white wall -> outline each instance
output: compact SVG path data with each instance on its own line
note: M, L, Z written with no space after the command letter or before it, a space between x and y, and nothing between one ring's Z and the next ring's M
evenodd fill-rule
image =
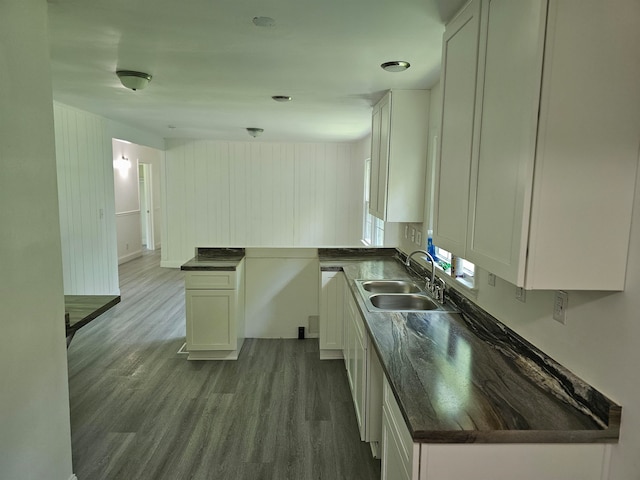
M106 133L106 122L104 118L55 102L54 107L56 143L56 156L65 294L119 294L116 255L116 245L114 216L113 169L111 159L111 140Z
M175 267L192 257L196 246L231 246L278 247L360 245L362 218L362 184L364 160L356 143L292 144L182 140L167 140L163 201L164 215L162 265Z
M47 36L47 3L40 0L5 0L0 3L0 151L0 300L0 330L3 340L0 353L0 477L4 480L40 479L69 480L72 475L68 387L64 322L63 278L57 192L52 99Z
M115 217L117 237L117 247L118 265L142 255L141 220L139 178L138 164L143 163L151 165L151 186L153 194L153 211L155 239L155 248L161 248L161 229L162 219L161 200L162 152L157 149L122 141L114 138L112 142L113 160L123 157L130 159L131 169L121 171L112 167L113 173L115 204Z
M55 102L54 115L56 142L56 156L65 294L119 294L118 275L118 245L116 230L114 180L112 135L118 134L122 140L129 142L136 140L164 147L164 140L155 136L79 109ZM135 154L142 150L156 174L154 196L158 196L155 206L160 210L161 172L162 151L121 142L127 146L125 151L133 151L129 158L139 158ZM158 212L157 216L160 220L156 226L159 232L162 214Z

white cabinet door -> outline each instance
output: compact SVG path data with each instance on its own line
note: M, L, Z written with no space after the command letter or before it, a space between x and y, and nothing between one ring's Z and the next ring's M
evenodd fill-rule
M345 304L346 304L344 321L345 323L345 333L346 341L344 351L345 362L350 389L355 403L355 398L356 382L357 378L355 350L356 341L355 320L354 320L357 315L357 307L350 291L346 291L346 295Z
M354 356L353 360L354 368L354 402L360 433L360 437L362 441L366 441L366 359L367 352L366 341L362 337L357 330L357 326L354 326L355 333L354 337ZM356 316L356 321L360 320L360 316Z
M508 0L486 0L484 12L486 19L483 23L485 51L481 116L477 131L479 139L479 152L472 166L471 198L467 247L467 258L512 283L524 285L524 276L538 115L546 17L546 0L515 2Z
M619 11L616 22L600 0L532 0L524 2L505 0L483 0L481 13L479 57L477 89L466 249L466 259L510 282L528 289L605 290L622 290L624 286L635 182L638 165L637 149L640 126L640 91L637 87L638 65L628 60L637 56L628 38L638 36ZM597 275L592 274L592 258L596 251L607 251L607 268Z
M386 181L387 174L386 169L388 161L388 145L389 115L389 96L385 95L382 100L375 105L372 114L371 166L369 194L369 213L379 218L384 218L385 213Z
M383 413L382 434L382 447L381 480L411 480L411 475L407 468L402 456L402 452L399 438L395 431L386 411Z
M185 294L186 308L186 347L187 351L196 350L232 350L237 348L236 317L236 292L232 290L186 290Z
M321 282L320 303L319 346L322 358L322 350L337 350L341 351L343 347L343 328L345 285L346 287L345 277L343 272L321 272Z
M433 243L458 256L466 257L466 245L468 214L470 176L475 108L479 34L480 28L480 0L475 0L470 3L447 25L443 40L443 62L441 78L443 101L439 158L436 162Z
M383 407L382 430L382 479L394 480L399 479L418 479L420 462L420 445L413 442L410 432L407 428L402 414L387 380L383 379Z
M428 137L428 115L430 95L429 90L395 90L389 92L374 106L372 120L371 172L370 187L370 213L384 221L393 222L423 222L424 200L424 188L426 177L427 143Z
M366 416L365 441L372 443L372 450L378 459L380 455L380 450L382 422L383 394L383 383L384 373L380 361L370 338L368 338L366 378Z

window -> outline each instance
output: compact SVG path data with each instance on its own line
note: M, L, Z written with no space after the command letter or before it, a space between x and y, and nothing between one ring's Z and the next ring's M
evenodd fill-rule
M365 162L364 177L364 203L363 226L363 243L370 246L382 246L384 243L384 222L373 215L369 214L370 182L371 166L371 160L367 159Z
M452 275L451 267L453 263L457 261L462 268L462 273L456 274L456 279L472 289L474 285L475 265L472 263L460 257L456 257L449 252L437 246L435 248L437 265L441 269L448 275Z

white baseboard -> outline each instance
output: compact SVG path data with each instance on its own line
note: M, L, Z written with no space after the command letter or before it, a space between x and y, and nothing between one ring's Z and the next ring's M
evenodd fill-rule
M138 250L136 251L131 253L123 256L118 259L118 265L122 264L129 261L142 256L142 250Z
M320 350L320 360L330 360L343 359L343 351L341 350Z
M164 268L180 268L182 264L186 263L186 261L181 262L177 261L161 261L160 266Z

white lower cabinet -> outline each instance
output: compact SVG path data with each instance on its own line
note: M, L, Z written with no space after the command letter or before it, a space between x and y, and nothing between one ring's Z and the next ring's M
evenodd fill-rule
M411 435L406 426L404 419L387 380L385 376L383 380L383 409L381 457L382 480L409 480L419 478L420 445L413 442Z
M189 353L188 360L236 360L244 340L244 290L243 263L241 261L235 271L187 271L185 275L186 342L186 349Z
M384 377L383 396L382 448L382 480L542 480L601 480L607 477L606 467L611 448L604 444L438 444L414 443L388 382Z
M321 283L319 313L319 346L321 359L334 359L343 357L344 309L344 304L346 280L343 272L337 271L326 271L321 273Z
M373 456L380 457L380 451L382 412L382 389L383 373L381 365L374 348L370 341L369 336L352 294L347 286L345 290L345 362L349 384L352 394L361 440L370 443Z
M471 478L478 480L600 480L608 478L608 473L604 468L608 461L611 447L601 444L468 444L443 445L422 444L420 455L420 477L414 477L423 480L465 480Z

